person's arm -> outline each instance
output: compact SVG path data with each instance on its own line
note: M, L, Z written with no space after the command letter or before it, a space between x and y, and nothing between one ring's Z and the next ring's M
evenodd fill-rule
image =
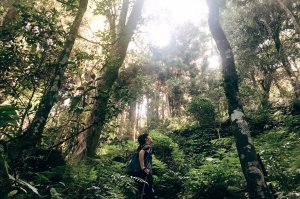
M148 174L149 172L149 171L145 166L144 160L145 152L144 150L140 150L139 155L139 159L140 165L142 170Z

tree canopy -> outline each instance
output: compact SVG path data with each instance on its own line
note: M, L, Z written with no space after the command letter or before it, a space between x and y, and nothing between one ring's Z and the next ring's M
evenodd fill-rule
M140 198L136 184L139 179L127 176L124 169L129 154L137 148L137 136L146 132L152 136L154 153L153 163L154 189L157 198L192 199L196 198L215 199L230 198L234 199L300 198L300 145L300 72L300 2L296 0L162 0L2 0L0 7L0 198L59 198Z

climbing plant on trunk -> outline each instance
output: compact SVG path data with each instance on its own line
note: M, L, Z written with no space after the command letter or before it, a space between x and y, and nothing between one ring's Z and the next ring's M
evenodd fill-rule
M139 21L144 2L144 0L136 0L132 8L132 10L127 20L127 15L129 7L129 0L123 0L122 8L117 25L116 24L116 19L115 15L106 15L110 25L110 32L112 40L113 41L112 46L102 67L102 72L100 80L97 83L96 95L94 98L95 100L91 111L88 117L86 125L92 127L87 130L78 136L78 143L75 149L74 156L78 159L84 158L86 156L91 157L95 156L101 132L102 129L105 123L108 104L109 103L110 93L113 86L118 77L119 68L121 67L125 59L126 54L129 43L131 39Z
M56 63L54 63L55 68L55 72L48 85L41 99L34 117L28 128L24 131L24 135L31 137L30 145L33 146L41 142L42 134L49 114L52 108L56 102L58 98L60 89L62 88L63 80L65 71L67 67L70 55L81 23L85 12L87 8L88 0L80 0L78 10L76 16L74 20L67 38L64 44L64 46L57 59Z
M224 85L224 89L228 104L228 112L232 123L231 126L236 141L236 145L242 169L245 177L250 198L254 199L267 198L272 198L265 181L265 179L260 167L254 145L250 133L248 124L244 116L243 109L239 99L238 78L235 66L233 52L219 21L219 8L216 0L207 0L209 11L208 22L210 30L221 56L222 62L222 70Z

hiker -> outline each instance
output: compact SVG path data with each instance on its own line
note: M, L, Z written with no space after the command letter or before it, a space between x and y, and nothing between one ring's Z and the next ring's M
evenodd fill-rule
M139 184L139 188L141 195L140 199L154 199L153 181L152 170L152 149L151 145L153 142L152 138L146 132L138 137L139 146L137 150L138 152L139 150L139 163L140 161L141 170L137 176L146 181Z

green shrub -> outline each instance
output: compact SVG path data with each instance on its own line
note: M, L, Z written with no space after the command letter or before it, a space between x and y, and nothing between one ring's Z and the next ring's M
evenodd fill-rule
M179 149L178 145L169 137L160 133L155 131L151 131L150 134L153 138L154 142L153 143L153 150L156 157L161 161L167 164L170 169L175 171L179 171L183 168L184 164L184 157L183 153Z
M300 100L298 99L293 99L292 104L292 113L295 115L299 115L300 113Z
M293 131L298 130L300 130L300 115L288 115L284 117L284 121L283 119L285 125L287 126L289 130Z
M210 99L199 96L195 96L197 97L193 97L190 103L188 104L187 109L196 119L199 123L200 125L209 126L214 126L216 117L215 108L213 104Z
M11 126L15 126L17 125L17 121L18 117L16 112L17 108L11 105L0 105L0 128L3 127L10 125Z
M159 160L154 156L153 161L154 186L155 194L155 195L162 199L165 198L177 198L177 194L181 192L183 189L183 182L181 178L181 174L178 172L174 172L168 168L167 164Z
M300 131L291 131L287 128L280 129L274 129L264 133L256 138L256 142L257 150L261 157L264 164L267 169L268 174L268 178L272 183L275 190L281 194L285 195L294 191L300 191L300 176L299 172L300 164L300 145L299 141L300 137Z
M265 130L272 128L274 124L273 125L273 121L274 123L272 115L266 110L261 109L259 110L246 113L251 129L251 133L253 136L257 135L261 133Z
M199 160L201 161L201 156L199 159L199 155L200 156L210 155L214 153L214 147L211 142L211 140L213 140L217 138L217 133L214 128L210 128L203 126L191 126L180 130L174 131L175 132L169 134L169 135L173 140L177 142L181 150L184 151L184 154L186 158L194 160L198 160L194 163L198 164Z
M124 171L124 162L126 154L124 149L132 150L130 148L135 148L133 143L127 143L123 142L121 147L117 145L104 146L102 150L102 154L100 158L96 159L88 159L79 163L56 167L42 172L28 172L27 176L33 186L37 187L40 194L46 198L57 198L72 199L76 198L99 199L119 199L126 198L130 199L133 198L137 191L134 179L126 175ZM29 191L27 193L19 190L15 196L15 198L40 198Z
M170 198L174 199L178 198L178 194L183 191L184 187L183 182L183 178L179 172L175 172L170 170L166 170L168 171L164 173L163 174L158 176L154 176L154 185L155 195L159 197L157 198L164 199L170 199Z
M224 157L219 157L215 156L214 158L210 157L206 157L206 159L200 167L196 168L192 168L186 175L187 178L185 182L185 195L187 195L191 198L221 198L228 197L232 198L236 195L238 190L243 190L245 185L244 179L242 174L238 157L235 150L234 150L225 154L220 152ZM243 196L239 193L238 196L240 198Z

